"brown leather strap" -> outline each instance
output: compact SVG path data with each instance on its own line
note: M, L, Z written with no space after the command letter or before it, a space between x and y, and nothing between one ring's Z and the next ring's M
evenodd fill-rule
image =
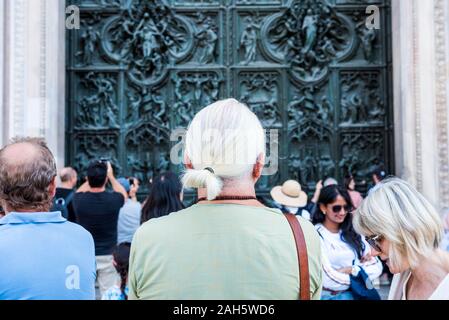
M285 214L293 232L296 244L297 253L298 257L299 271L300 286L299 299L302 300L310 300L310 282L308 261L308 257L304 234L299 222L296 216L292 214Z

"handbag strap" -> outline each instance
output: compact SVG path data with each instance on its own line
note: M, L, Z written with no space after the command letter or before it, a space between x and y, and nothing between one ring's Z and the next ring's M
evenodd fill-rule
M299 222L296 216L292 214L284 214L287 219L293 232L295 240L298 258L299 270L300 287L299 298L301 300L310 300L310 281L308 259L307 249L304 234Z

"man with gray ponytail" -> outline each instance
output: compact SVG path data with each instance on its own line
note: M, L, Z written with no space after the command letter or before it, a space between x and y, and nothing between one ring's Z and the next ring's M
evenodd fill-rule
M297 217L304 236L308 257L309 278L300 277L297 247L292 229L280 210L267 208L256 199L255 185L262 173L265 156L265 133L257 116L244 105L233 99L217 102L205 108L195 116L186 134L184 187L198 189L198 203L189 208L162 218L150 220L136 232L131 250L129 284L129 299L218 299L222 300L271 299L297 299L301 288L309 288L310 298L319 300L322 286L320 240L314 228L307 220Z

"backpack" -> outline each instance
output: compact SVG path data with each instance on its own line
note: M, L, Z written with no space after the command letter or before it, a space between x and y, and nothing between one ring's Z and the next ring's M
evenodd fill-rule
M65 198L62 197L56 198L56 196L53 200L53 205L51 209L52 212L60 211L65 219L68 219L69 215L68 208L68 206L72 200L75 194L75 191L73 191Z

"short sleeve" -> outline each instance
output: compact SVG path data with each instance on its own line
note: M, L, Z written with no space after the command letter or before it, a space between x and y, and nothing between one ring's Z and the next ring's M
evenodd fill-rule
M114 197L118 207L120 208L124 206L125 202L124 196L120 193L116 192L113 192Z

